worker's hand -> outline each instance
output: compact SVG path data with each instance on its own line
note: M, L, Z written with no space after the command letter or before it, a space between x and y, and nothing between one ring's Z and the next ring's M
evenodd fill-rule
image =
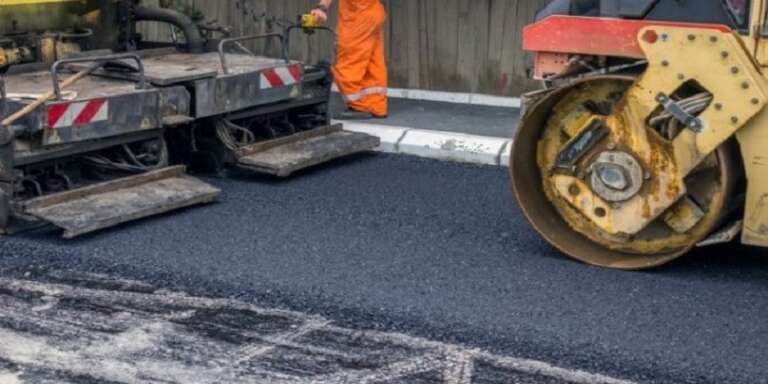
M311 14L316 18L318 22L322 24L326 23L328 18L327 13L323 10L319 8L318 8L311 10Z

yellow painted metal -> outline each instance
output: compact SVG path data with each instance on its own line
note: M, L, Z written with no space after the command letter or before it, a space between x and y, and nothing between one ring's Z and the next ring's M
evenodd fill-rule
M322 23L318 20L316 16L312 14L305 14L303 15L302 16L302 28L308 29L312 29L317 28L322 26Z
M648 27L639 33L638 40L648 60L647 69L637 77L589 77L548 91L535 103L531 103L518 131L510 169L515 193L527 218L549 242L572 257L590 264L613 268L640 269L661 265L689 251L733 216L741 198L746 177L746 198L743 216L742 243L768 248L768 83L768 0L752 0L749 31L725 32L712 29L661 25ZM631 154L647 172L639 193L627 201L606 201L595 192L594 165L601 154L616 151ZM707 105L695 115L703 124L700 129L656 129L650 124L663 110L658 97L662 94L683 103L704 94ZM608 127L608 139L593 143L571 163L562 163L559 156L571 156L569 144L585 130L597 126ZM607 200L617 198L602 191ZM658 36L647 42L644 36Z
M768 133L768 109L763 109L750 123L737 132L736 136L739 142L747 179L747 189L742 237L742 242L749 245L768 247L768 176ZM768 67L768 0L754 0L752 6L751 28L750 34L756 45L755 52L755 58L761 67Z
M92 30L93 34L89 39L89 45L91 49L100 49L111 48L118 37L119 32L117 22L117 0L0 0L0 35L7 36L21 44L29 44L36 47L47 44L41 47L44 51L45 62L58 57L54 53L73 50L66 43L80 43L80 40L57 38L52 46L49 42L30 43L30 37L25 37L22 41L18 41L21 35L36 36L39 40L65 32L82 32L86 30ZM9 57L0 66L14 64L14 57Z
M26 58L31 56L31 53L28 48L24 47L19 48L0 48L0 68L2 68L19 63L25 60Z
M706 217L706 213L691 197L685 197L664 215L663 219L666 224L677 233L683 234L688 233L700 223L702 219Z
M745 244L768 247L768 109L765 109L746 127L738 132L736 137L739 141L744 162L748 183L742 240Z
M86 16L95 12L115 8L115 2L111 0L0 0L0 33L38 32L61 31L76 28L96 28L95 18Z
M62 58L68 57L81 51L81 47L78 43L70 41L61 41L55 36L46 36L40 39L40 61L49 65L51 65L56 61Z
M654 43L640 41L649 63L646 71L628 91L623 102L610 116L600 117L611 132L611 140L614 146L634 155L649 173L647 183L638 195L621 204L609 204L603 200L575 176L558 175L555 183L560 196L570 200L571 204L604 232L614 235L633 235L641 231L667 211L687 194L685 179L699 164L763 109L768 101L768 84L737 35L713 30L679 27L655 26L650 28L661 37ZM658 94L671 95L691 79L713 95L715 99L699 116L703 124L701 132L685 129L672 142L663 138L647 125L647 121L659 107ZM569 190L580 190L578 198L569 197Z

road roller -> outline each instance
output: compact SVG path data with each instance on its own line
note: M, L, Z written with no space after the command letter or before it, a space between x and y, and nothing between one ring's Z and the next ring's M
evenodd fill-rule
M523 48L532 54L531 76L543 84L539 90L525 95L522 121L515 137L510 168L514 193L528 221L550 244L575 260L601 267L630 270L658 267L689 253L694 248L739 240L749 246L768 247L768 78L768 0L557 0L546 5L523 31Z
M329 106L333 81L328 60L311 65L288 58L290 34L302 31L316 36L322 27L298 22L274 33L232 37L230 28L217 28L171 7L173 2L162 1L168 7L150 7L137 0L17 0L0 2L0 234L11 234L42 226L61 227L64 238L73 238L130 221L217 200L222 191L187 173L187 169L227 176L229 169L287 177L305 168L376 147L380 140L368 135L343 131L340 125L331 125ZM173 38L156 42L143 37L141 23L159 23Z

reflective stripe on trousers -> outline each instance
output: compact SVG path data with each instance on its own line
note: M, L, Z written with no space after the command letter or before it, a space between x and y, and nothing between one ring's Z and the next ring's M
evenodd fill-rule
M356 102L361 100L367 96L375 94L380 94L386 96L388 89L384 87L374 87L368 88L362 90L362 91L346 95L342 94L344 101L349 102Z

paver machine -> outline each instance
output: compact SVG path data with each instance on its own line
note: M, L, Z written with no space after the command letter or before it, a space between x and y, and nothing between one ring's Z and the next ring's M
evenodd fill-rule
M642 269L662 265L700 246L729 242L740 236L742 243L768 248L768 82L765 71L768 67L768 2L761 0L561 0L552 2L538 14L536 22L524 29L524 48L533 53L533 77L543 82L543 89L526 95L524 117L515 138L511 167L514 192L527 218L548 242L575 259L598 266L622 269Z
M66 239L132 220L215 200L221 191L185 173L187 166L210 170L233 168L285 177L301 169L378 146L378 138L343 131L330 123L328 108L332 78L327 64L309 65L287 59L286 33L216 39L203 34L199 25L183 13L170 9L144 6L137 0L23 0L0 3L0 69L3 73L0 136L0 231L5 234L45 222L63 228ZM145 42L136 25L143 22L156 22L169 25L177 38L171 43ZM246 47L249 41L271 40L279 48L276 57L255 54Z

